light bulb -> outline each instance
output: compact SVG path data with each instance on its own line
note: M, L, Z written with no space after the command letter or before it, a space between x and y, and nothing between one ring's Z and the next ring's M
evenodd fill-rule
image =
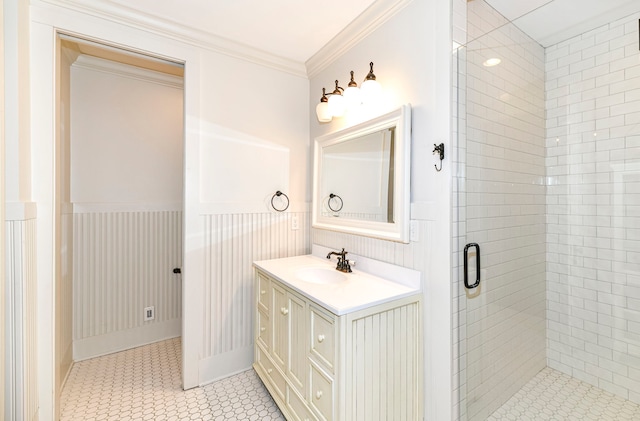
M362 103L365 104L370 104L376 102L380 98L382 90L381 85L375 80L366 80L362 85L361 89Z
M328 104L328 109L331 116L335 117L339 117L343 116L346 110L346 103L345 99L342 95L338 94L333 94L329 97Z
M376 81L376 77L373 71L373 62L370 62L370 70L361 86L362 103L366 105L374 103L380 98L382 89L380 84Z
M346 100L346 105L348 109L352 109L358 107L362 102L360 89L359 89L357 84L354 80L354 72L352 71L350 72L351 78L347 88L344 92L345 102Z
M329 110L328 102L320 102L316 107L316 111L317 117L319 122L328 122L332 120L332 118L331 114Z
M356 86L357 87L349 87L345 90L344 95L345 100L348 108L358 107L362 102L360 89Z

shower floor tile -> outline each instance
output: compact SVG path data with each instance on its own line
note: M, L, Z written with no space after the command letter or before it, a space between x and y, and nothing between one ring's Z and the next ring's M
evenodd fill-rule
M61 396L61 421L81 421L115 420L121 421L140 420L168 421L179 420L243 420L278 421L285 420L253 369L204 386L184 391L181 387L181 348L180 337L141 347L76 363L72 369Z
M640 420L640 406L622 398L569 376L551 368L547 367L539 373L492 415L486 420L491 421L513 420L524 421L553 420L561 421L568 420L572 421L591 420L605 421L622 420Z

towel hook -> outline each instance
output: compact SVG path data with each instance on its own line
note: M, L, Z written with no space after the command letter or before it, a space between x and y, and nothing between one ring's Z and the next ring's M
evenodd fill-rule
M289 200L288 196L284 193L278 190L272 197L271 200L271 204L275 211L282 212L289 208ZM283 196L286 200L286 205L285 207L281 209L277 208L274 204L274 200L276 197L280 197Z
M443 142L438 145L434 144L434 147L433 154L439 153L440 164L440 168L439 169L437 165L438 164L434 165L436 171L440 172L442 169L442 162L444 158L445 151L445 147Z

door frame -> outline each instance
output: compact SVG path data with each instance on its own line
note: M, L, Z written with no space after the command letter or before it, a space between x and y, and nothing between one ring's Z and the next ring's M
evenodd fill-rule
M55 291L55 184L54 148L58 122L55 118L59 100L56 96L56 83L57 65L56 40L60 33L184 64L184 85L183 120L184 126L183 203L182 335L182 357L183 389L199 386L199 356L202 321L199 311L202 294L202 275L197 263L201 258L200 228L198 218L199 178L199 163L198 154L200 138L199 128L200 100L200 55L196 48L179 42L167 42L167 38L96 18L74 19L74 16L43 11L36 6L31 18L31 133L33 198L38 207L37 230L37 264L38 340L37 354L39 416L43 419L54 419L58 404L55 395Z

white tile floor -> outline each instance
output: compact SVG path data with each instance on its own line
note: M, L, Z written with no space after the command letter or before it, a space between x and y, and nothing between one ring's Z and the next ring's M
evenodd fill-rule
M488 421L498 421L507 420L530 421L546 420L569 421L595 420L602 421L632 420L640 421L640 405L631 402L548 367L539 373L498 410L488 418Z
M166 421L173 420L237 420L284 421L283 417L256 374L250 370L205 386L185 391L181 390L181 340L177 338L74 364L61 398L61 421L142 420ZM640 420L640 406L613 395L549 368L545 368L487 420L492 421L515 420L523 421L554 420L560 421L587 420L609 421L614 420Z
M118 353L76 363L72 369L61 397L61 421L81 421L116 420L120 421L141 420L167 421L174 420L246 420L275 421L284 419L277 407L253 370L247 371L205 386L185 391L181 387L181 340L177 338Z

